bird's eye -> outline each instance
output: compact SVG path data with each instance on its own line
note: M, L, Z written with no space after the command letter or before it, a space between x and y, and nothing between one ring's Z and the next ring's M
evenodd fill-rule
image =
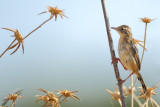
M121 28L122 31L125 29Z

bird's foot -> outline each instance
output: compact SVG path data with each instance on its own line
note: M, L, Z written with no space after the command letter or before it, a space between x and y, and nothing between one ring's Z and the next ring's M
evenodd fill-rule
M125 70L128 70L122 63L120 59L116 57L112 57L112 61L111 64L115 63L114 62L118 63L118 60L120 62Z
M127 78L123 80L121 78L120 81L116 84L118 85L122 85L127 79L133 75L133 73L131 73Z
M117 83L117 85L121 85L127 80L122 80L122 79Z

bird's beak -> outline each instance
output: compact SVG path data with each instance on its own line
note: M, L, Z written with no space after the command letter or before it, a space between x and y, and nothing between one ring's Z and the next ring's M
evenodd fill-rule
M111 29L117 30L117 28L115 27L111 27Z

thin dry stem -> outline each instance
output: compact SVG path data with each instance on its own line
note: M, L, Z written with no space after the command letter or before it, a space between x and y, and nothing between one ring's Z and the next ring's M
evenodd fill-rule
M114 107L114 105L112 101L112 99L108 100L111 102L112 106L113 107Z
M146 48L145 46L146 42L146 36L147 26L147 22L145 28L144 43L143 50L143 51L141 59L141 64L142 66L143 55L144 57L144 52ZM136 77L133 87L135 85L136 81L138 78Z
M133 92L133 97L134 99L140 107L142 106L142 104L134 93Z
M110 48L111 58L115 58L116 57L115 54L113 43L112 37L110 32L110 28L109 21L107 13L105 4L105 0L101 0L103 12L105 21L106 29L108 37L109 46ZM122 107L126 107L126 104L124 95L122 85L121 83L120 85L117 86L119 86L119 90L121 98ZM119 83L121 80L122 80L120 76L118 67L116 62L114 62L113 65L116 78Z
M152 98L153 103L158 107L160 107L160 105L158 105L158 103L153 99Z
M142 106L143 107L145 107L146 104L146 107L149 107L147 106L148 104L148 100L149 100L148 98Z
M137 80L137 76L133 84L133 88L134 87Z
M16 38L15 38L5 51L0 55L0 59L5 53L6 51L7 53L7 51L16 40Z
M144 54L146 41L146 36L147 26L147 22L145 28L145 29L144 42L144 46L142 55L141 60L141 65L142 63L142 62Z
M133 74L130 79L131 79L131 107L134 107L134 103L133 94Z
M120 99L118 99L118 101L121 107L122 107L122 104Z
M52 15L50 18L45 21L36 28L23 38L23 40L29 36L31 34L37 30L43 25L49 21L54 17Z

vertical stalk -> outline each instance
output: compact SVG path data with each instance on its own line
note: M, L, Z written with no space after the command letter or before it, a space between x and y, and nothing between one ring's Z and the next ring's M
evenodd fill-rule
M141 59L141 64L142 66L142 61L144 56L144 52L146 48L145 46L146 44L146 34L147 28L147 24L146 22L145 29L144 40L144 44L143 51ZM137 76L135 80L133 87L135 85L137 78Z
M131 107L134 107L134 104L133 93L134 95L133 90L133 75L130 77L131 81Z
M142 107L142 104L134 93L133 94L134 100L136 101L139 106L140 107Z
M144 46L142 55L141 60L141 65L142 63L142 62L144 54L146 41L146 36L147 26L147 22L145 28L145 29L144 42Z
M103 12L105 21L106 29L108 37L109 46L110 48L111 58L117 57L115 55L115 53L113 43L112 37L110 31L109 19L107 13L105 4L105 0L101 0ZM113 65L116 78L119 83L121 81L121 77L120 76L118 67L116 62L114 62ZM124 95L122 87L122 84L118 85L119 87L120 96L121 96L122 107L126 107L126 104Z
M153 99L152 98L153 103L158 107L160 107L160 105L158 105L158 103Z

